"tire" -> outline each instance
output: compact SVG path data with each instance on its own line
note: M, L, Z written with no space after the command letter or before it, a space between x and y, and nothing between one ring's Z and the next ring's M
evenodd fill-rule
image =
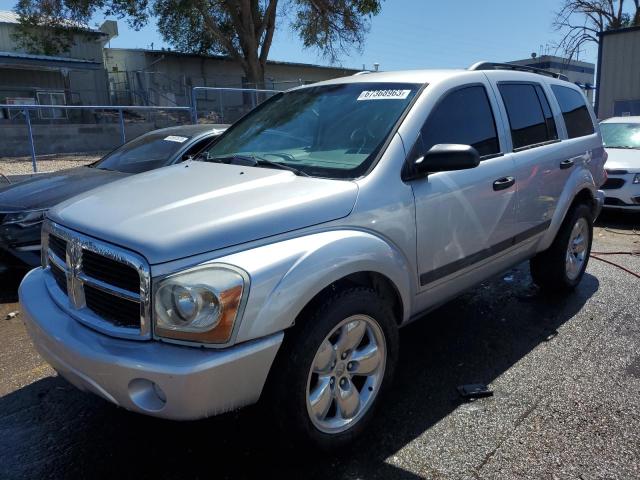
M285 334L285 341L272 370L268 385L269 395L268 408L286 437L296 445L300 443L312 444L328 451L345 446L360 435L372 418L376 405L391 383L398 357L398 330L391 307L372 288L356 287L332 293L315 310L301 316L294 327ZM353 374L359 369L363 372L374 367L375 357L378 363L372 374L366 377ZM346 347L347 358L341 357L342 347ZM359 401L358 409L354 409L356 393ZM344 419L338 417L352 418L343 425ZM356 340L362 331L362 341ZM358 363L357 359L368 361Z
M586 204L578 204L570 209L553 242L548 249L540 253L530 260L530 268L532 277L535 283L544 290L567 291L573 290L581 281L587 266L591 249L593 236L593 219L591 210ZM577 238L578 228L581 232L582 237Z

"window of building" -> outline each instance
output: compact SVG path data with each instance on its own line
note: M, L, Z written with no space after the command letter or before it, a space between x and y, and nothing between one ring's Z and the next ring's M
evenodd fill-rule
M59 92L39 91L37 93L38 105L66 105L66 100L64 92ZM38 110L40 119L67 119L67 110L58 108L42 108Z
M450 93L437 105L423 126L419 142L415 156L422 156L432 147L437 144L458 144L469 145L477 149L481 157L500 153L499 143L493 113L484 87L479 85L461 88Z
M557 85L552 85L551 87L561 109L567 130L569 139L587 135L594 133L594 126L583 96L582 94L575 90L570 88Z
M507 111L511 132L513 146L514 150L541 144L557 139L556 127L545 95L541 88L534 84L518 84L506 83L499 85L499 90Z

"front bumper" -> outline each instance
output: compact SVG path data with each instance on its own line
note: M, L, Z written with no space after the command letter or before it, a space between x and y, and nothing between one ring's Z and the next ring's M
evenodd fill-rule
M9 266L20 266L37 267L40 263L41 224L37 224L26 227L19 227L11 225L0 225L0 250L4 253L8 260Z
M46 288L42 268L30 271L20 285L19 292L25 325L37 349L46 361L71 383L82 390L92 392L128 410L173 420L189 420L203 418L233 410L257 402L272 364L283 338L283 332L222 350L188 347L153 341L142 342L111 338L85 327L64 313L52 300Z
M615 180L623 184L620 186L615 186L604 190L606 197L604 207L608 209L619 209L640 211L640 184L633 184L633 179L637 173L622 174L618 175L614 174L609 174L608 183Z

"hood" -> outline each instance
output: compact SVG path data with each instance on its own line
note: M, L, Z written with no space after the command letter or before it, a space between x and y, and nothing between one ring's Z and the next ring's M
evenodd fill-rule
M78 196L58 206L48 214L51 219L79 232L131 249L144 255L152 265L211 251L345 217L351 212L357 196L358 188L355 182L301 177L282 170L190 161L184 163L136 175Z
M35 210L49 208L73 196L109 182L122 178L127 175L122 173L86 167L80 167L49 173L37 174L26 180L16 183L0 186L0 210L5 212L12 211Z
M616 170L621 169L629 171L629 173L640 173L640 149L624 149L606 148L606 150L608 157L605 167L608 170Z

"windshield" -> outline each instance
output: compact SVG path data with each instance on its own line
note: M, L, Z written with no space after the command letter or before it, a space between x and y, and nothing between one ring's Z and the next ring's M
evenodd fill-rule
M272 168L274 163L290 167L303 174L331 178L354 178L363 175L374 160L392 129L419 89L421 85L392 83L353 83L304 88L277 95L263 104L238 122L214 145L204 154L207 161L230 161L236 156L253 158L258 166Z
M604 146L608 148L629 148L640 149L640 123L604 123L600 125L603 138Z
M106 156L94 165L95 168L114 170L127 173L139 173L166 165L171 158L187 143L190 137L181 135L171 135L166 132L162 133L158 132L141 136L123 145Z

